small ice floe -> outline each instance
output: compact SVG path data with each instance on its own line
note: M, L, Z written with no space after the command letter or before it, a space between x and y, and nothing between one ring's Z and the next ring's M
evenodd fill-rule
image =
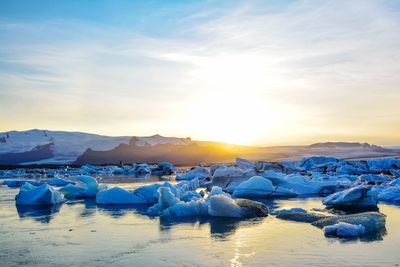
M325 235L331 236L346 237L356 237L365 234L365 228L364 226L360 224L356 225L343 222L339 222L339 223L333 225L327 226L326 225L323 229L325 233Z
M322 228L327 226L331 226L342 222L354 225L362 225L365 229L365 233L379 233L385 230L386 217L384 214L377 212L365 212L361 213L347 215L331 216L315 221L311 224L317 227Z
M352 187L346 190L332 194L326 197L322 201L324 205L328 207L343 208L358 208L377 207L378 197L376 191L372 190L372 186L362 185Z
M178 175L176 176L176 180L191 180L196 178L201 179L205 179L211 177L211 174L208 168L197 166L194 168L182 175Z
M308 212L304 209L300 208L293 208L289 209L282 209L274 212L275 215L278 215L292 213L297 212L302 213L306 213Z
M312 223L319 220L326 218L328 216L319 213L309 212L303 209L299 208L292 208L294 209L276 211L275 213L277 218L285 220L300 222Z
M48 184L43 184L39 186L35 186L29 183L25 183L20 189L19 193L16 196L16 205L53 205L61 203L63 200L63 195Z
M53 178L51 179L46 183L52 186L64 186L68 184L74 184L76 183L70 180L60 178L56 177L57 178Z

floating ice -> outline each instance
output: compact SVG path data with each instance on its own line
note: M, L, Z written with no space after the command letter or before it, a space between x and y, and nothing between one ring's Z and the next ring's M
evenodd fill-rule
M235 166L241 169L245 170L249 169L253 169L255 168L255 164L252 162L248 160L241 158L236 158L236 161Z
M210 197L210 203L208 207L208 212L210 216L219 217L224 217L241 218L242 216L242 212L240 206L236 204L235 200L225 195L220 194L218 195L214 195Z
M196 167L182 175L180 175L176 176L176 180L191 180L196 178L200 179L204 179L210 177L211 177L210 171L206 168L204 167L198 166Z
M265 197L271 194L274 190L274 188L270 180L260 176L253 176L248 180L241 183L234 191L232 196L235 197L254 198L261 197Z
M19 193L16 196L16 205L53 205L61 203L63 200L63 195L58 191L53 188L47 184L43 184L39 186L35 186L29 183L25 183L20 189Z
M361 225L365 227L365 233L370 233L374 232L378 233L385 230L386 216L378 212L365 212L361 213L347 215L343 215L327 217L317 221L313 222L312 225L322 228L333 225L340 223L338 222L343 222L355 225Z
M99 185L97 181L94 177L86 175L80 175L75 178L80 181L82 184L78 184L74 185L73 184L69 184L59 189L64 194L66 198L92 198L96 196L97 192L103 188Z
M371 186L359 185L340 192L335 193L328 196L323 199L323 205L330 207L345 208L370 207L376 207L378 202L377 192L373 191Z
M356 225L343 222L339 222L339 223L329 226L325 226L323 229L326 235L334 235L340 237L356 237L361 235L365 233L365 227L362 225Z
M3 184L9 187L14 188L23 186L26 183L33 184L31 185L39 186L44 183L39 181L25 180L6 180L2 182L4 183Z
M394 187L388 187L382 190L378 193L378 197L380 201L390 202L396 204L400 204L400 187L396 187L398 186Z
M62 179L57 177L55 178L50 179L47 183L48 184L52 186L64 186L68 184L75 184L75 182L71 181L72 180Z
M117 187L111 187L113 188L106 189L101 191L96 194L96 203L98 204L102 204L106 205L111 204L143 204L144 202L143 198L137 195L130 191Z

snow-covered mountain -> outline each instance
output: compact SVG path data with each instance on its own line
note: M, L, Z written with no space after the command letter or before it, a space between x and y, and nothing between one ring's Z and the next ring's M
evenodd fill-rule
M52 131L35 129L26 131L12 131L0 133L0 164L26 164L33 163L44 164L49 163L54 164L58 163L63 164L73 162L89 148L98 151L107 151L112 149L121 144L128 144L134 142L136 146L141 146L161 144L178 144L183 145L191 142L190 138L165 137L157 135L146 137L120 136L114 137L78 132Z

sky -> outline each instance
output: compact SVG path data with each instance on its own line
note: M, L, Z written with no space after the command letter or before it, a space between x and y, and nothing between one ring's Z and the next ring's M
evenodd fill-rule
M157 134L250 145L291 145L330 141L357 141L385 145L400 145L400 2L372 0L296 1L122 1L100 0L39 1L0 0L0 131L38 129L79 131L110 135L134 135L143 136Z

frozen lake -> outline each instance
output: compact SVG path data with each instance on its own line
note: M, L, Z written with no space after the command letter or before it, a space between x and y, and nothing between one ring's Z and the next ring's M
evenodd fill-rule
M379 240L347 240L325 237L323 231L309 224L280 220L271 215L265 218L239 221L227 219L188 219L184 221L164 221L158 217L151 218L140 214L147 206L104 207L98 206L92 201L69 201L56 208L34 209L30 208L16 209L14 198L19 190L0 186L0 266L181 266L400 266L400 207L380 204L380 211L387 215L386 234ZM323 208L320 198L302 200L280 200L267 203L270 209L295 207L312 208ZM143 184L144 180L137 183L119 183L118 186L130 188Z

